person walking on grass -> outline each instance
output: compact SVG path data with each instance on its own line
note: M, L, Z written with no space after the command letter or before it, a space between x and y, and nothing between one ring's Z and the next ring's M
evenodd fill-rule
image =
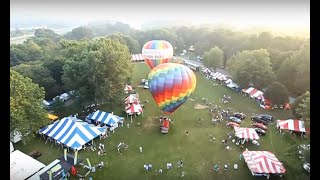
M182 170L181 178L183 178L185 176L185 172L183 171Z
M187 136L189 135L189 131L187 129L186 132L185 132Z

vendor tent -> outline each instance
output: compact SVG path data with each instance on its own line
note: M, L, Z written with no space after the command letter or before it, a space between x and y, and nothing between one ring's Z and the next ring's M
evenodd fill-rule
M112 114L113 113L109 113L102 111L98 110L88 116L87 119L99 122L100 123L101 123L105 124L109 126L113 126L117 124L119 121L123 119L123 118L120 117Z
M234 127L235 132L235 136L242 139L258 140L260 139L258 134L257 133L254 128L250 128L238 127Z
M281 130L286 129L284 130L289 130L297 132L306 132L305 125L304 126L304 121L289 119L287 120L277 120L277 122L276 126L280 131L281 133Z
M127 97L126 97L124 101L125 101L125 104L130 104L131 103L138 104L141 102L139 100L135 95L131 94Z
M16 150L11 153L10 154L10 179L13 180L23 180L27 179L31 176L38 172L41 169L45 167L46 166L42 163L18 150Z
M125 93L128 93L132 91L133 89L134 88L130 85L126 85L124 89Z
M14 148L12 142L10 142L10 153L14 151Z
M213 79L217 79L223 81L227 80L227 79L226 75L223 74L219 72L217 72L213 74L212 77Z
M73 149L74 150L78 150L82 149L82 146L89 142L98 136L102 134L105 130L105 128L98 127L81 122L77 122L78 119L74 117L64 117L66 118L61 119L46 127L39 130L39 133L50 137L51 138L55 139L58 143L61 143Z
M253 175L257 175L266 174L270 175L271 174L281 174L285 173L286 169L285 169L280 161L276 158L274 154L268 151L249 151L247 148L242 154L247 165L252 174Z
M132 54L131 57L131 61L135 62L144 61L143 55L141 54Z
M232 84L233 83L232 78L231 80L230 78L226 80L225 83L228 84Z
M261 91L252 87L251 87L247 89L242 90L244 91L243 92L248 94L249 96L253 98L262 99L262 100L264 99L263 94L265 94Z
M139 104L128 104L125 108L126 113L129 114L138 113L138 114L142 112L143 111L141 105Z
M228 84L227 87L232 88L230 89L234 88L238 88L240 87L236 84L232 82Z

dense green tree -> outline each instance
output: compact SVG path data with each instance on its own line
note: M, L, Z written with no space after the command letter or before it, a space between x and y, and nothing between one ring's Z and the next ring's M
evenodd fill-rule
M32 40L30 39L21 44L16 45L14 44L10 46L10 65L12 66L27 62L32 61L39 60L43 59L43 53L44 55L42 48Z
M32 80L21 75L17 72L13 70L10 70L10 136L13 137L15 131L22 133L22 140L25 144L39 128L44 125L47 120L46 113L45 109L43 107L44 89L33 83Z
M52 57L43 62L43 66L49 70L52 77L55 81L58 88L62 88L63 85L62 80L63 71L63 67L65 63L65 62L62 57Z
M244 78L246 80L250 80L245 84L251 84L256 88L260 89L264 89L269 83L274 81L275 77L271 67L271 65L269 57L269 53L264 49L259 49L261 50L243 51L234 56L229 60L228 61L228 66L231 74L235 82L242 81L244 81L240 79ZM242 88L246 88L248 87L244 87ZM243 76L246 75L246 77ZM243 73L246 72L248 73Z
M50 39L55 42L58 42L60 39L61 38L59 34L55 33L53 30L47 29L36 29L34 34L36 38L39 38Z
M223 52L219 47L215 46L214 48L211 48L209 52L205 52L203 57L204 59L204 61L203 62L206 67L213 67L215 72L216 68L222 67L221 66L223 60L223 56L224 58Z
M288 103L288 97L289 99L288 92L288 91L285 86L278 82L274 82L267 87L265 92L264 95L265 98L270 100L273 104L281 105L285 105L283 104Z
M299 117L301 117L305 119L310 119L310 93L308 90L304 95L302 99L302 101L303 102L299 103L298 107L296 107L295 112L301 116Z
M80 40L84 38L89 39L89 40L93 39L94 36L92 30L88 28L83 26L84 27L79 27L75 28L70 32L69 32L63 36L67 39L74 40Z
M270 59L272 66L273 71L276 72L278 71L284 61L286 60L295 53L297 52L293 51L281 51L277 49L268 49L268 51L270 54Z
M297 78L295 82L295 84L296 90L298 94L301 94L305 92L310 90L310 43L308 40L302 47L295 57L299 64L296 68L297 68Z
M32 79L32 81L42 87L46 90L46 92L51 88L53 88L55 84L55 82L51 75L49 70L41 64L43 63L39 61L33 61L33 62L26 64L22 64L12 67L12 69L18 72L22 75L31 79Z
M117 32L118 33L114 33L108 36L108 37L112 39L116 39L120 41L120 42L128 47L130 53L135 54L141 53L141 49L138 41L127 35L125 35L121 33Z
M287 87L287 89L294 93L298 95L302 94L310 89L310 43L307 41L301 48L299 51L290 56L289 57L289 58L284 61L277 72L277 77L279 81Z
M69 44L68 48L75 50L74 52L81 51L82 53L78 54L76 58L70 54L71 58L67 59L66 63L63 68L64 72L62 80L69 89L75 89L80 93L80 97L85 98L88 103L97 102L103 102L120 101L119 98L125 84L131 76L133 70L132 64L130 61L130 54L127 47L119 42L118 40L113 40L109 38L103 38L89 42L83 44L77 43L73 46ZM67 49L66 48L66 52L72 52Z

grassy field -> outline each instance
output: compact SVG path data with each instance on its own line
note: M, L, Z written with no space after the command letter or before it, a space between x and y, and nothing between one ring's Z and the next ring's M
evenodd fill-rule
M143 63L135 64L134 79L133 83L136 87L136 91L139 93L141 102L149 100L145 105L144 114L134 119L132 123L128 129L125 125L131 121L126 118L124 127L118 128L115 131L110 137L102 141L105 145L107 152L106 156L98 156L96 151L79 151L79 158L89 158L93 165L103 161L107 162L107 167L90 174L95 179L114 179L118 180L139 179L181 179L182 170L186 173L184 179L188 179L192 180L197 179L205 180L210 179L243 179L247 180L260 178L252 176L244 161L239 159L239 154L244 150L229 141L228 143L232 150L227 151L221 141L227 137L227 133L234 131L226 127L224 122L214 125L211 122L211 116L208 112L209 109L197 110L193 107L198 103L202 104L200 100L197 102L189 100L169 117L175 121L170 128L169 133L165 135L160 133L159 126L159 120L154 117L162 115L160 110L154 101L149 90L138 87L142 78L147 78L150 69ZM291 118L291 112L282 110L266 111L258 106L255 102L222 86L213 86L213 82L204 78L200 73L196 73L197 79L197 86L190 98L198 97L199 99L206 98L225 109L230 107L231 111L241 111L247 114L247 119L243 121L241 126L249 127L250 123L249 115L257 113L268 113L273 115L277 119L286 119ZM284 165L287 171L283 179L298 180L309 179L309 175L303 171L301 160L296 156L296 144L303 143L308 143L309 140L303 140L298 136L292 136L287 133L281 134L277 131L274 124L269 124L266 136L262 136L260 142L260 147L253 146L250 142L244 145L250 150L267 150L273 152ZM54 145L49 144L45 144L43 139L36 138L26 146L19 143L14 147L26 153L36 150L40 151L43 155L37 159L46 164L63 155L63 150ZM143 168L143 164L152 163L154 169L164 168L163 174L156 174L154 172L146 172ZM116 107L109 105L99 108L105 111L112 111L116 114L122 114L124 107ZM118 155L116 145L121 142L125 142L129 145L129 149L122 154ZM218 101L224 94L229 95L233 98L228 105L222 104ZM220 172L214 172L212 166L217 162L220 166ZM173 170L165 170L167 161L173 163ZM177 164L181 158L184 163L184 168L177 168ZM216 139L215 144L209 141L209 135L213 135ZM239 165L238 171L231 168L235 162ZM225 163L229 164L228 170L224 171L222 167ZM143 153L139 153L139 146L143 146ZM189 136L184 135L187 128L189 131ZM82 167L78 167L79 171L83 173ZM199 117L203 119L200 124L198 121ZM95 143L100 143L100 139L96 139ZM272 176L271 179L281 179ZM141 123L140 127L137 122Z

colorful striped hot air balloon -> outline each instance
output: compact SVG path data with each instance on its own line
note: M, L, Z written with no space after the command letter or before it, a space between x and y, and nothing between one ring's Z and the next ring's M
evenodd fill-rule
M152 69L158 65L164 63L168 63L171 59L173 56L173 49L172 45L168 42L164 40L152 40L145 43L145 44L142 49L142 54L147 65Z
M171 114L187 100L190 95L194 90L196 86L196 79L195 75L191 69L186 66L181 64L171 63L165 63L159 65L152 69L148 76L148 82L149 88L155 101L165 114Z

